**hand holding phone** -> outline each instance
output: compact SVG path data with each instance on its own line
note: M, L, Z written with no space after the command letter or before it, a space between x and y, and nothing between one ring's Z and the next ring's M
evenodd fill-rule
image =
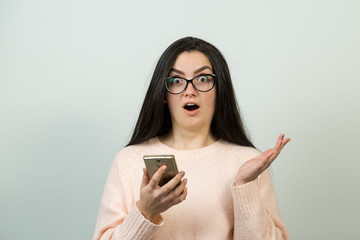
M187 180L183 178L185 173L183 172L178 173L174 155L146 155L144 159L147 170L144 169L143 177L140 189L140 198L136 205L145 218L149 219L151 222L155 223L159 221L160 214L175 205L180 203L186 199L187 193ZM166 167L162 166L166 164ZM163 187L159 187L160 184Z

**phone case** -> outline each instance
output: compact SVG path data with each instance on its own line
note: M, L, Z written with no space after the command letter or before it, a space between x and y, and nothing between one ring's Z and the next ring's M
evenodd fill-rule
M178 171L174 155L145 155L144 158L145 165L147 169L150 178L153 178L152 177L157 170L163 165L167 165L167 170L162 177L159 182L159 186L163 186L164 185L174 177L178 172Z

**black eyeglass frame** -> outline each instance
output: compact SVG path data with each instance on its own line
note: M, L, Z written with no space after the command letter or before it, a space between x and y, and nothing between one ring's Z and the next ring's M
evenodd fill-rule
M185 91L189 83L190 82L194 88L195 89L200 92L208 92L212 90L214 88L216 79L216 75L214 74L200 74L189 80L182 77L167 77L165 82L166 90L171 94L177 95ZM193 84L193 80L201 76L212 76L213 78L213 85L210 89L205 91L197 89L195 85ZM182 79L186 81L186 84L184 88L181 92L177 93L172 92L168 89L167 82L170 78L171 79L174 78L178 78Z

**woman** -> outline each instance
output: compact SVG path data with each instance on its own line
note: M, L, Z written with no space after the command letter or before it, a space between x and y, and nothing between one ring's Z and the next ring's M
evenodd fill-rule
M286 228L279 215L276 198L268 168L290 139L280 135L275 147L262 153L255 149L246 134L240 117L228 68L224 58L214 46L200 39L188 37L176 41L165 50L156 67L148 90L130 143L116 155L109 173L99 210L94 239L289 239ZM162 187L157 184L166 170L165 166L161 167L150 180L143 162L143 156L152 154L173 154L181 171L175 177Z

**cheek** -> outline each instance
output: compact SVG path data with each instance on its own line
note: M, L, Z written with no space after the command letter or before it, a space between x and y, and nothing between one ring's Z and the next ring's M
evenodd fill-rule
M209 102L213 103L212 104L211 107L213 111L215 110L216 106L216 92L214 91L211 96L210 95Z
M176 95L174 95L167 93L166 98L167 104L171 114L172 113L174 112L174 109L176 109L176 103L179 101L176 99Z

